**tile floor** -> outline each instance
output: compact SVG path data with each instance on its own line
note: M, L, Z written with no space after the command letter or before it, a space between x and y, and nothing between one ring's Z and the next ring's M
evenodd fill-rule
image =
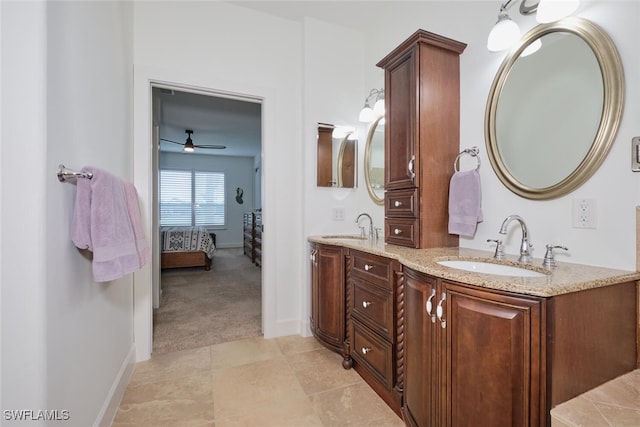
M232 426L263 427L349 426L388 427L405 426L402 421L353 370L344 370L341 365L341 357L325 349L312 337L291 336L273 339L253 338L156 356L147 361L138 363L114 421L113 427L133 426L137 427L186 426L228 427Z
M599 427L635 427L640 426L640 368L601 385L587 392L557 406L551 410L552 421L551 427L576 427L580 426Z

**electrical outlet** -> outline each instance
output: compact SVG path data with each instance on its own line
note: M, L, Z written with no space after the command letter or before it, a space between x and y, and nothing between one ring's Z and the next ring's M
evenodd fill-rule
M597 229L597 204L595 199L583 199L573 199L573 227L576 228Z
M332 213L332 220L335 221L344 221L345 219L345 209L341 207L337 208L333 208Z

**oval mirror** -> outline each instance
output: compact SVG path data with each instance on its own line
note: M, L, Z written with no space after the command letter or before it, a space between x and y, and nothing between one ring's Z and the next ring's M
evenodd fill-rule
M371 198L377 205L384 205L384 172L385 160L384 156L385 148L384 144L385 140L384 117L380 117L372 123L368 133L365 147L364 164L365 181L368 192Z
M567 194L585 182L597 169L606 157L615 138L622 115L624 103L624 76L621 61L616 48L609 36L596 24L581 18L567 18L553 23L538 25L523 36L521 44L509 53L499 68L490 90L485 117L485 137L489 159L496 174L506 187L520 196L531 199L551 199ZM529 55L529 49L540 42L541 47Z

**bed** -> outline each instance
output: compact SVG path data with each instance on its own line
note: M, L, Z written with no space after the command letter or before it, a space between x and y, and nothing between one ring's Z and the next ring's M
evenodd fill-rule
M203 227L160 227L161 241L161 268L165 269L189 267L204 267L205 270L210 270L211 266L211 261L215 252L215 234L210 233Z

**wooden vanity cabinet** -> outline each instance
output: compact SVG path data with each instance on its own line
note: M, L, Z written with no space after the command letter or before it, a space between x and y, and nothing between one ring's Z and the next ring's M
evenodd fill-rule
M525 296L454 283L404 268L404 390L402 416L408 426L463 426L467 425L550 426L550 408L635 368L636 285L632 282L548 298Z
M458 237L448 234L448 190L454 162L459 151L459 105L460 101L459 74L459 57L467 45L423 30L419 30L410 37L377 64L385 70L385 90L386 114L385 137L385 242L398 245L419 248L458 246Z
M402 384L402 365L403 361L401 341L402 337L402 324L398 320L398 313L402 313L401 266L397 261L387 258L351 249L348 283L347 307L348 341L354 368L377 393L400 415Z
M315 338L327 348L343 356L343 365L346 369L351 367L351 359L345 343L346 335L345 301L346 295L346 264L349 250L338 246L314 243L310 243L311 279L311 309L310 328Z

